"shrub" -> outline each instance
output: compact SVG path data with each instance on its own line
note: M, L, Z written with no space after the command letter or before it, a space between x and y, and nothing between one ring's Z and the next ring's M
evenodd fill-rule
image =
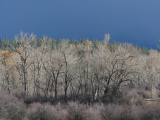
M143 120L159 120L160 118L160 105L155 103L154 104L148 105L144 105L139 107L135 107L133 111L134 111L134 115L138 118L136 119Z
M101 111L101 116L102 120L136 120L136 118L132 115L131 108L127 106L121 105L122 106L118 105L116 105L110 104L106 106L106 108Z
M136 105L141 105L142 103L142 96L138 93L140 92L135 89L131 89L133 90L128 91L127 96L126 94L125 99L129 104Z
M86 112L86 120L101 120L101 118L100 111L104 108L104 104L103 106L99 104L93 104L95 105L91 106L87 109L86 108L85 114Z
M43 105L39 103L32 103L28 109L27 110L27 116L29 120L60 120L65 119L65 110L64 110L61 108L56 106L54 107L48 104L45 104Z
M0 96L0 119L4 119L3 118L10 120L20 120L24 117L25 113L25 108L26 108L24 103L17 98L11 95L6 95L8 94L1 93Z
M68 104L67 109L68 113L67 118L69 120L85 120L87 117L85 112L86 108L84 105L76 103L77 102L71 102L69 103Z

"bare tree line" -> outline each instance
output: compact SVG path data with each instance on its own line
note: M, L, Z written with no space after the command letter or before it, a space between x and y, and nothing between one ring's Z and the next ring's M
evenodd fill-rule
M44 96L47 98L51 98L55 100L59 98L59 97L63 97L65 102L69 99L74 99L78 96L83 99L87 99L90 101L97 101L101 98L113 101L114 97L117 97L122 95L123 90L128 90L132 88L144 89L148 89L152 91L152 98L154 95L153 90L159 90L160 67L159 60L160 54L155 50L149 50L150 54L148 55L141 54L136 48L131 45L118 45L114 51L110 51L108 45L108 41L105 45L104 42L98 42L95 49L92 42L88 40L83 45L83 43L75 45L76 44L70 44L68 40L62 40L57 46L56 44L51 46L51 41L49 38L45 37L41 40L42 44L39 48L35 46L36 42L36 38L34 34L29 35L22 33L16 38L16 43L20 47L15 47L10 44L9 50L0 52L0 77L0 85L1 89L5 89L9 94L14 93L23 93L24 96Z

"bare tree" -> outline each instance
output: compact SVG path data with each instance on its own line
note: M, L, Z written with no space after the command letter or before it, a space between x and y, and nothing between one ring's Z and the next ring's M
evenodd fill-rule
M41 62L42 62L45 73L46 74L45 91L46 93L45 94L47 97L50 92L50 96L53 97L53 92L54 94L55 99L57 99L58 91L58 81L61 73L62 73L61 69L62 71L63 61L63 54L59 51L61 50L55 49L51 51L52 50L48 50L46 49L43 54L42 59L41 57ZM48 47L44 46L44 49Z
M95 78L100 79L99 81L104 84L104 95L107 96L110 94L112 99L113 96L117 96L119 92L119 90L122 84L129 82L130 82L136 79L134 74L138 74L136 70L136 65L133 61L133 60L136 56L130 53L125 49L123 47L119 46L115 52L111 53L106 46L107 45L101 45L97 51L96 51L94 59L96 59L95 60L94 64L96 65L95 69L93 64L93 70L95 71ZM100 77L96 77L97 75ZM98 57L100 58L95 58Z
M18 34L15 38L16 44L20 45L18 46L20 47L16 48L10 44L10 46L11 50L17 54L19 58L18 60L20 61L14 61L18 72L19 72L20 79L22 82L23 87L24 85L24 94L27 95L28 95L28 79L27 81L28 74L28 70L31 64L32 64L32 59L31 61L30 57L32 50L31 44L33 41L34 39L35 41L35 35L33 34L29 35L26 33L21 32L19 36Z
M65 101L67 101L67 96L68 88L70 84L75 77L77 73L76 68L77 68L76 66L77 60L77 56L75 56L75 46L71 45L68 44L68 41L64 41L62 42L62 46L61 53L62 51L64 61L63 70L64 76L63 74L64 78L63 76L64 87L64 91Z

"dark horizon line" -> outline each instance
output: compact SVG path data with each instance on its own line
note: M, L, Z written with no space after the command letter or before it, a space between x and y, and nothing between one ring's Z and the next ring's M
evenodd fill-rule
M157 44L156 47L150 47L146 45L142 45L134 43L128 42L124 42L116 40L111 40L113 39L109 40L109 43L113 43L114 42L122 44L129 44L134 46L132 47L136 47L147 48L149 50L153 49L154 50L158 50L159 48L159 47ZM41 36L41 37L37 37L36 35L36 39L40 39L41 40L43 36L44 37L50 38L57 41L62 40L67 40L72 41L73 40L77 41L86 40L92 41L94 40L101 41L105 41L94 37L92 39L86 38L88 37L84 38L78 38L80 39L75 38L77 39L71 38L73 39L66 38L62 38L56 39L52 37L48 37L44 35ZM9 41L12 41L16 39L12 38L14 39L8 39L6 35L4 38L0 38L0 41L5 40L5 39Z

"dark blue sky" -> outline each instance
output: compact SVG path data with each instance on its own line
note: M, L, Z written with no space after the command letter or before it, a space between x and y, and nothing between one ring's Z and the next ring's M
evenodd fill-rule
M24 32L33 33L40 37L43 35L57 39L61 38L74 39L88 38L90 39L94 38L103 39L105 33L109 33L111 36L111 40L116 40L116 41L133 43L135 45L146 46L149 48L156 48L157 44L160 44L159 39L160 41L160 0L0 0L0 38L8 37L8 39L13 39L14 35L18 34L21 30Z

